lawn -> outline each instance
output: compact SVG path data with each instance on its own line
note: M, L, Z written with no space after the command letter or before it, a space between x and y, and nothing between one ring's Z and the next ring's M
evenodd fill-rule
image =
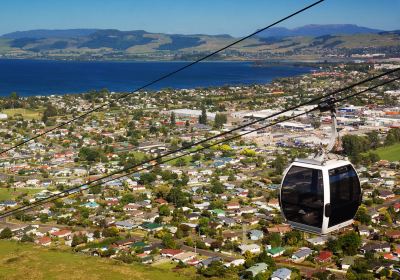
M18 196L24 193L26 193L29 195L27 196L40 192L42 189L18 188L14 191L13 187L9 189L5 188L0 188L0 201L5 200L12 200L14 199Z
M384 147L377 148L375 152L381 157L379 158L390 161L399 161L400 159L400 143L385 147Z
M12 117L20 115L25 119L30 120L35 119L37 120L41 118L42 114L40 111L38 111L27 109L21 108L17 108L15 109L6 109L1 112L6 114L10 117Z
M119 262L107 259L103 259L50 249L43 248L30 244L23 244L10 241L0 240L0 279L89 279L121 279L156 280L160 279L167 280L178 280L187 278L178 273L175 273L167 269L160 268L137 264L123 264Z

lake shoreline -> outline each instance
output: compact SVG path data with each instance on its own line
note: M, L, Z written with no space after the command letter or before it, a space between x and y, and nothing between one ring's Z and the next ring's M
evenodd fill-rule
M116 92L130 92L166 74L174 71L188 64L188 62L178 61L155 62L147 61L120 62L116 61L78 61L7 59L0 59L0 96L7 96L12 92L16 92L21 96L41 96L85 93L91 90L99 90L104 88ZM252 62L222 61L209 61L202 62L158 83L146 89L154 91L166 88L185 89L230 86L242 86L268 83L275 79L306 74L317 68L317 66L293 64L262 64L257 65Z

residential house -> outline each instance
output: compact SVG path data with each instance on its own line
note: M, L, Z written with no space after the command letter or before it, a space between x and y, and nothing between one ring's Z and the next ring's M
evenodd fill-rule
M60 238L65 238L63 239L67 240L71 239L72 235L72 232L70 230L62 229L64 230L60 230L52 232L51 231L51 236L57 237Z
M227 217L219 217L220 221L223 222L224 225L230 227L235 226L236 223L234 219Z
M387 253L383 254L383 258L387 260L394 261L399 261L399 258L394 254L390 252L391 253Z
M298 263L304 261L307 257L311 255L313 251L309 248L307 247L303 247L301 248L293 254L291 258L293 262Z
M267 203L267 205L273 208L277 209L281 208L280 207L278 199L270 199Z
M136 210L140 208L140 206L134 203L130 203L126 204L124 207L123 205L123 210L125 211L129 211Z
M220 257L210 257L210 258L203 260L199 262L198 262L197 266L200 267L207 267L213 262L217 262L222 261L222 258Z
M163 226L162 224L154 223L144 223L140 225L140 229L141 228L145 230L153 232L156 231L162 230Z
M368 237L370 235L370 231L369 227L365 226L360 226L358 227L360 236L364 236Z
M341 268L342 270L346 270L347 271L350 267L351 266L354 264L355 257L353 256L346 256L342 259L341 264Z
M225 211L224 211L221 209L213 209L209 211L214 214L218 217L226 216L225 215Z
M233 202L226 204L226 208L229 210L233 210L240 209L240 204L236 202Z
M236 259L228 263L223 264L227 267L243 265L245 263L245 259Z
M5 201L0 201L0 206L7 207L13 207L17 206L17 202L10 200L3 200Z
M286 225L282 224L283 225L277 225L270 227L267 228L268 233L281 233L279 234L284 235L286 233L291 231L291 229L290 225Z
M99 204L93 201L89 201L91 202L88 202L83 205L84 207L94 209L99 207Z
M400 202L396 203L393 205L393 207L395 212L399 212L400 210Z
M289 280L291 276L292 271L290 269L286 268L280 268L276 270L275 270L271 276L271 280Z
M183 253L183 251L178 249L162 249L160 252L161 256L168 257L168 258L172 258L177 255Z
M329 262L331 259L333 255L334 254L330 251L320 251L319 255L316 257L316 261L321 262Z
M120 229L129 230L133 229L133 228L137 226L131 221L129 220L125 220L123 221L119 221L115 222L115 226Z
M239 249L241 254L243 255L246 251L249 251L251 253L257 254L261 252L261 247L259 245L255 244L243 244L238 246Z
M399 239L400 237L400 230L388 230L390 231L386 231L385 234L387 237L394 240L395 239Z
M259 230L254 229L254 230L249 231L249 236L251 240L261 240L264 236L263 232Z
M370 209L368 212L368 214L371 218L371 220L373 223L377 223L379 220L379 212L374 209Z
M270 256L275 258L276 257L283 255L283 254L285 250L285 248L281 247L276 247L272 248L268 248L267 250L267 254Z
M369 251L378 252L390 252L390 244L386 242L377 242L375 243L369 243L365 245L360 248L360 251L364 254Z
M307 241L311 244L315 246L321 246L325 244L327 242L328 238L327 236L319 236L315 237L307 239L305 240Z
M246 268L246 272L250 273L252 277L254 277L260 273L261 273L265 272L268 268L268 265L265 263L256 263L256 264L247 269Z
M194 208L197 208L201 210L204 210L208 208L210 204L210 202L206 201L205 202L199 203L196 204L195 202L194 206L193 204Z
M137 254L137 257L140 258L140 262L144 264L149 264L153 262L153 257L150 255L146 253L141 253L143 254Z
M241 236L241 233L230 231L226 231L222 233L222 235L225 241L226 240L233 241L237 241L239 240L239 236Z
M192 252L183 252L181 253L176 255L172 257L173 260L177 262L181 262L186 263L192 260L196 257L196 254Z
M46 236L44 236L40 238L36 240L35 239L35 243L42 246L50 246L52 241L50 237Z
M379 193L378 198L384 199L385 200L390 199L395 197L395 195L392 191L388 190L380 190Z

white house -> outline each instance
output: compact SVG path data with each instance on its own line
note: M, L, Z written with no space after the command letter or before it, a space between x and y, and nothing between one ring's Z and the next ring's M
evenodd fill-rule
M243 244L239 246L238 247L241 252L241 254L243 254L247 251L251 252L252 253L257 254L261 252L261 247L259 245L255 244Z

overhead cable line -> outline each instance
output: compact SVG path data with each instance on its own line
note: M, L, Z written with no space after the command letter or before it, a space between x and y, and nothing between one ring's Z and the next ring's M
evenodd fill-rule
M183 66L173 71L163 75L155 80L151 81L146 84L135 89L131 92L123 94L111 101L105 103L88 111L59 124L56 126L25 140L20 142L13 146L2 150L0 153L0 155L7 152L12 150L42 136L84 117L85 117L94 112L109 105L113 102L120 100L132 94L147 88L180 72L188 68L213 56L249 38L262 32L307 10L319 4L325 0L319 0L277 21L248 35L229 44L217 50Z
M226 139L221 140L208 145L179 155L174 157L163 160L161 159L196 146L227 134L228 133L222 133L216 136L211 137L185 147L148 160L136 165L132 166L97 179L85 184L65 190L60 193L54 194L48 197L34 202L28 205L22 206L3 213L0 215L0 219L28 210L45 203L51 202L58 199L75 193L81 190L86 190L93 187L102 185L112 181L117 180L138 172L150 169L154 167L189 155L235 139L243 136L275 125L310 113L320 109L317 105L314 108L298 114L265 125L255 129L244 132L244 133L235 135ZM352 94L334 100L333 102L336 103L352 98L368 91L372 90L400 79L400 77L396 77L376 85ZM305 105L309 105L309 101L302 104L258 120L241 126L242 128L264 121L268 119L296 109ZM317 98L312 99L314 102L319 101L332 96L343 91L346 91L356 86L361 84L361 81L350 86L335 91ZM113 178L112 176L131 170L132 169L136 170L130 172ZM134 169L146 164L150 165L138 169ZM230 130L230 133L237 130L238 128ZM365 80L363 81L371 81L372 77ZM377 77L382 77L382 73L381 75L374 76ZM90 184L97 182L96 184L92 185ZM155 161L157 163L150 164ZM82 188L87 186L87 188L83 189Z

